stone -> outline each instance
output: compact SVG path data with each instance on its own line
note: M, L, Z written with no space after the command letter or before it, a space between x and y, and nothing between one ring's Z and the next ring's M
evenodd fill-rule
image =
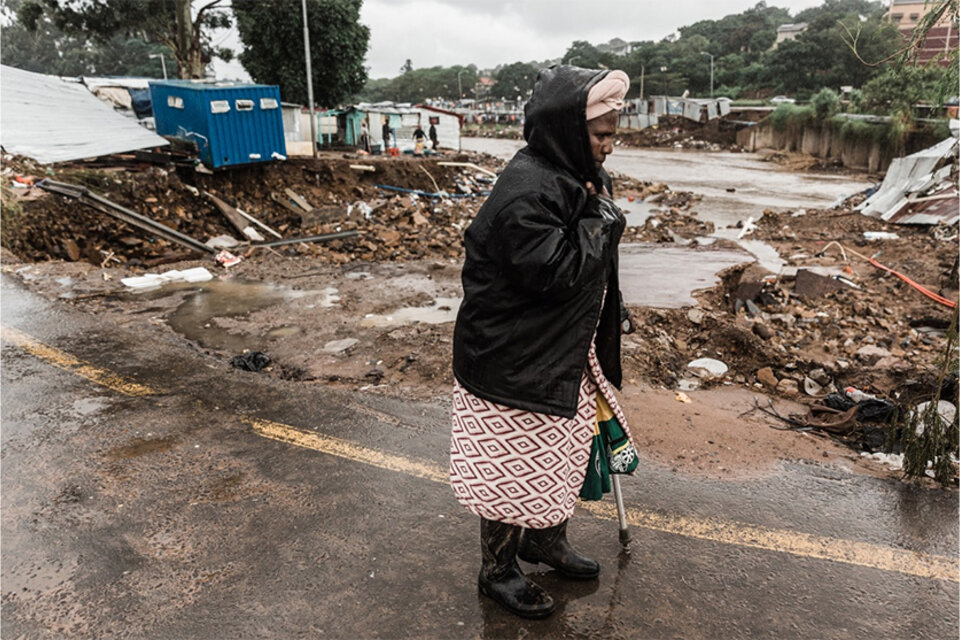
M855 351L855 356L859 359L871 365L884 358L890 357L892 355L890 351L882 347L879 347L875 345L867 345L862 347L861 347Z
M689 310L687 314L688 320L692 323L696 325L701 325L705 317L705 313L701 308L695 307Z
M814 381L821 385L826 385L831 381L831 377L824 368L816 368L809 371L809 377Z
M344 339L327 342L322 349L329 353L339 353L345 351L359 342L359 340L354 338L344 338Z
M707 380L721 377L726 374L728 370L728 366L724 363L718 360L710 358L700 358L690 362L687 367L690 372L699 377Z
M776 386L776 391L786 396L797 396L799 393L799 386L797 381L787 378L781 380Z
M756 377L758 382L771 389L777 388L779 381L774 374L771 367L764 367L757 371Z
M764 324L758 322L753 324L752 330L754 334L764 340L770 340L774 335L774 331Z
M811 299L821 298L828 293L844 289L846 287L835 279L823 276L806 269L801 269L797 271L794 289L795 294L804 298Z

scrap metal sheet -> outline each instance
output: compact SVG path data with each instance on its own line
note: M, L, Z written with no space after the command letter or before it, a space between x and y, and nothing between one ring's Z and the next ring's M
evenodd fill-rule
M45 164L73 160L160 146L169 144L165 139L139 125L136 121L119 114L90 93L86 87L77 83L66 82L56 77L29 72L0 64L0 144L6 152L27 156Z

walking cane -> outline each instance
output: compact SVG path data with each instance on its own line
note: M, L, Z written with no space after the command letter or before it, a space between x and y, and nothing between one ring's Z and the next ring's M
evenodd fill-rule
M619 475L615 474L611 474L611 478L613 486L615 500L618 514L619 526L619 539L622 546L627 547L630 541L630 536L620 483Z

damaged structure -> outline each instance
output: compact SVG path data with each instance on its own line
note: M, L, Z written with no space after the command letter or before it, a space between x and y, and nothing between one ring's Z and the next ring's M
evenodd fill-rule
M34 73L3 65L0 69L0 127L3 131L2 147L7 152L30 157L43 164L81 159L167 145L168 141L138 124L136 120L120 115L96 97L82 84L64 81L57 77Z

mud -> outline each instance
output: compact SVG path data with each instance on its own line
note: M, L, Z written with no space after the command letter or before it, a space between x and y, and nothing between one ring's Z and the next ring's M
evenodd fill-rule
M616 171L615 192L630 216L621 257L622 290L639 331L624 338L625 404L629 415L646 416L655 406L658 417L642 434L644 455L687 472L734 476L772 467L780 458L825 461L872 472L879 467L827 440L769 429L769 419L746 415L755 396L775 395L790 401L802 400L805 379L815 376L823 388L853 386L887 396L922 387L929 380L943 343L942 335L915 324L924 319L942 327L947 313L867 264L841 260L836 251L817 258L829 239L860 247L863 230L889 230L888 225L851 213L848 205L828 208L837 193L849 193L860 185L846 178L780 173L754 155L619 150L608 164ZM144 341L178 339L220 368L246 349L267 352L274 363L259 375L368 392L389 397L446 401L452 381L450 367L453 320L460 300L461 233L483 199L434 203L403 195L384 195L369 184L375 178L348 168L357 159L330 157L264 173L270 193L287 184L315 203L330 201L343 213L354 197L367 196L384 216L305 227L301 216L293 233L332 230L354 224L366 234L353 244L295 247L279 252L256 251L231 270L216 269L208 260L181 261L166 268L209 267L216 273L213 281L133 293L118 284L121 278L142 273L150 252L132 245L121 252L127 261L26 262L4 248L3 267L34 290L142 333ZM956 299L955 282L948 279L952 246L931 230L896 229L903 240L883 243L883 259ZM418 189L433 189L428 172L446 188L484 188L476 173L402 159L377 171ZM861 286L808 300L795 294L793 274L798 267L840 270ZM209 176L236 201L276 225L285 219L257 209L253 177ZM517 143L507 141L467 141L496 155L462 155L496 171ZM702 381L687 371L687 363L700 357L720 358L730 369L722 381ZM768 278L763 306L751 314L735 305L740 287ZM66 205L47 196L27 203L39 219L60 220ZM12 246L33 248L48 260L62 247L31 236L29 242L14 229ZM218 233L219 216L210 209L193 221ZM867 345L889 353L881 358L858 356ZM747 218L754 218L758 229L738 240ZM109 225L97 228L102 241L117 239ZM675 400L678 389L694 399L690 406ZM118 179L127 189L144 174ZM70 231L48 224L47 234ZM774 384L758 374L769 368ZM661 176L677 179L676 183L654 181ZM704 449L700 440L723 444ZM701 183L701 192L683 190Z

